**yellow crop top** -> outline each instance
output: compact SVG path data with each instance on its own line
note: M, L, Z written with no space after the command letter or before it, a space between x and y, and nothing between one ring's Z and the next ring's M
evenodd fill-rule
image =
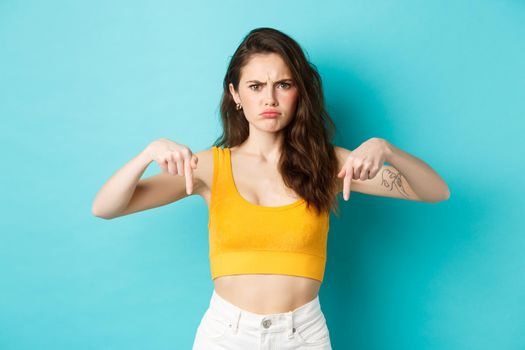
M308 277L322 282L325 271L327 238L329 227L329 212L318 215L313 208L307 208L305 199L300 199L293 203L281 206L262 206L254 204L244 199L237 190L233 179L230 154L230 149L212 146L214 165L209 214L209 254L212 279L224 275L247 274L282 274Z

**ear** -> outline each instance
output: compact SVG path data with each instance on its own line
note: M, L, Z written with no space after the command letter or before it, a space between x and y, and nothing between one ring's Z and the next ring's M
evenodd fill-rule
M235 102L236 103L240 103L240 99L238 93L236 92L232 83L229 83L229 90Z

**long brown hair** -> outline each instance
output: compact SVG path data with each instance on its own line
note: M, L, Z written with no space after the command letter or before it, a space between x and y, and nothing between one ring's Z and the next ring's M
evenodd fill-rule
M230 82L238 92L241 70L249 61L253 54L278 53L288 66L298 89L298 97L296 113L293 119L283 130L284 140L278 167L286 186L292 189L306 201L308 207L313 206L319 213L331 210L339 217L339 207L336 195L338 166L335 150L331 140L335 131L335 125L325 108L321 78L315 66L307 60L302 49L296 41L289 36L273 28L263 27L251 30L244 38L231 58L224 78L220 109L223 132L221 136L214 142L214 146L234 147L244 142L249 137L249 125L242 109L237 111L235 102L229 91Z

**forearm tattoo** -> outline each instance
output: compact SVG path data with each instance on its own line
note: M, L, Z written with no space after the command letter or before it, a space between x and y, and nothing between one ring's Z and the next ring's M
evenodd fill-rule
M403 187L402 180L402 174L390 168L385 168L382 172L382 180L381 184L387 188L391 191L395 187L397 191L407 198L410 198L406 191Z

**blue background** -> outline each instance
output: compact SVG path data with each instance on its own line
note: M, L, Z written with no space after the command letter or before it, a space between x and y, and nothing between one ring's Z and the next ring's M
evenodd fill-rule
M342 216L338 221L332 214L325 279L319 295L335 349L525 349L525 240L522 223L524 208L523 166L525 98L525 4L521 1L406 1L243 2L13 1L0 1L0 100L2 169L2 191L0 233L0 349L189 349L213 289L208 261L207 206L197 195L166 206L107 221L91 215L91 205L97 191L111 175L155 139L165 137L187 145L195 152L208 148L220 133L219 104L223 78L229 58L248 30L265 25L284 31L300 43L322 75L328 109L339 128L335 144L352 149L371 137L380 137L428 163L449 184L451 199L435 204L353 193L349 202L340 199ZM157 174L161 169L153 162L143 177Z

